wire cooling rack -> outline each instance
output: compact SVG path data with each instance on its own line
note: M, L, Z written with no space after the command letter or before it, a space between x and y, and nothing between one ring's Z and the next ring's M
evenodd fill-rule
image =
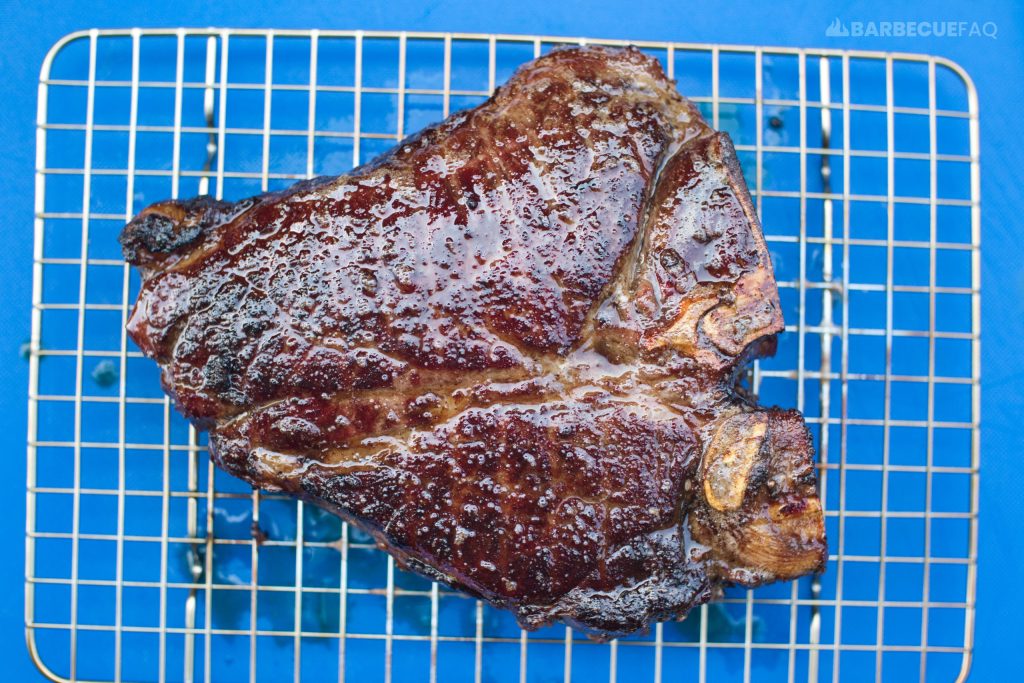
M403 572L364 535L308 505L249 490L211 465L203 441L162 396L155 365L141 356L123 330L139 281L121 259L115 236L127 218L154 200L205 193L237 199L318 174L337 174L384 151L407 133L482 100L520 64L560 43L622 43L546 37L406 33L182 29L80 32L56 43L43 64L39 92L27 496L26 613L28 649L41 670L55 680L150 681L459 681L868 680L962 680L969 669L974 617L979 445L979 189L977 96L967 74L947 60L922 55L637 42L657 57L716 127L731 133L764 224L788 324L776 357L758 363L749 379L763 402L799 407L814 431L831 554L823 575L752 591L729 589L724 601L695 610L684 622L659 624L648 633L599 646L560 626L523 634L507 614Z

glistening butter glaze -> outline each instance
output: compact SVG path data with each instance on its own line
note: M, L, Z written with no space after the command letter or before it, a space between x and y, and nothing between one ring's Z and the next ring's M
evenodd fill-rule
M235 204L202 198L155 204L126 226L121 238L126 256L143 274L143 286L127 329L144 353L161 364L164 386L184 413L210 432L211 453L219 465L256 486L282 490L322 505L372 533L403 565L511 609L528 628L560 619L601 636L632 632L653 621L680 617L731 580L749 585L814 571L825 561L822 515L815 490L810 439L798 413L749 406L734 391L735 371L750 358L769 351L783 326L768 254L729 140L711 129L665 77L657 62L637 51L590 47L555 51L520 69L488 102L411 137L374 162L337 178L321 178Z

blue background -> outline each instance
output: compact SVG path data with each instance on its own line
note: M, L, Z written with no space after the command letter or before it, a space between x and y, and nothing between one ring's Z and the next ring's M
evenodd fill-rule
M23 602L24 458L27 363L20 359L19 348L28 338L30 306L35 98L39 66L47 50L62 35L81 28L144 26L229 26L250 27L432 30L580 35L612 38L898 50L930 53L952 58L966 68L978 85L981 113L982 168L983 384L980 561L974 680L999 680L1024 667L1024 650L1018 644L1024 599L1016 584L1024 530L1018 521L1023 511L1017 449L1023 443L1014 428L1024 404L1018 385L1022 374L1016 353L1024 333L1024 275L1014 243L1022 189L1010 173L1024 153L1018 122L1024 81L1024 5L978 1L969 7L957 2L905 3L878 2L785 4L780 2L700 3L696 10L677 2L567 2L523 0L512 5L484 0L444 2L379 2L234 3L208 1L165 3L4 3L0 34L0 130L5 147L0 165L0 224L6 236L0 259L4 295L0 315L0 385L6 392L0 435L10 466L2 485L10 510L0 518L0 534L13 542L0 569L0 582L9 597L0 604L0 652L5 653L5 680L40 681L23 646ZM936 20L993 21L999 26L998 38L825 38L824 29L836 15L845 21Z

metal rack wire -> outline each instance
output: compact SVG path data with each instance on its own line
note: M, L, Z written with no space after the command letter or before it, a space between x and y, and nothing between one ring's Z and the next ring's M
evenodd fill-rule
M302 504L250 490L213 468L200 435L177 415L159 389L155 370L129 342L123 328L139 282L120 258L115 236L123 222L152 200L205 193L234 199L360 164L424 124L481 101L519 64L561 43L626 43L529 36L342 31L137 29L76 32L56 43L43 64L39 89L26 533L26 625L29 651L41 670L54 680L431 680L723 680L963 680L969 668L974 616L979 448L980 227L977 96L966 73L943 58L890 53L642 42L718 128L731 132L765 227L788 323L776 357L756 365L750 381L763 402L800 407L815 433L831 554L823 575L753 591L729 590L723 603L701 607L682 623L658 624L650 633L599 646L560 626L527 635L503 613L400 571L366 537Z

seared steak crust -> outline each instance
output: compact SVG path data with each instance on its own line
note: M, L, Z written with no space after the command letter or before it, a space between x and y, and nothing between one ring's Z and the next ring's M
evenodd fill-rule
M512 610L527 628L561 619L600 637L632 632L656 620L676 618L713 597L723 581L752 585L812 572L824 565L825 544L809 435L799 413L749 406L734 390L736 371L751 357L770 352L783 325L767 250L728 137L714 132L666 78L657 62L638 51L589 47L555 51L523 67L484 104L416 134L374 162L337 178L320 178L237 203L202 198L153 204L125 227L121 239L126 258L142 272L143 286L127 328L133 340L161 366L164 385L182 412L210 433L211 452L218 465L258 487L285 491L324 507L367 530L405 566Z

